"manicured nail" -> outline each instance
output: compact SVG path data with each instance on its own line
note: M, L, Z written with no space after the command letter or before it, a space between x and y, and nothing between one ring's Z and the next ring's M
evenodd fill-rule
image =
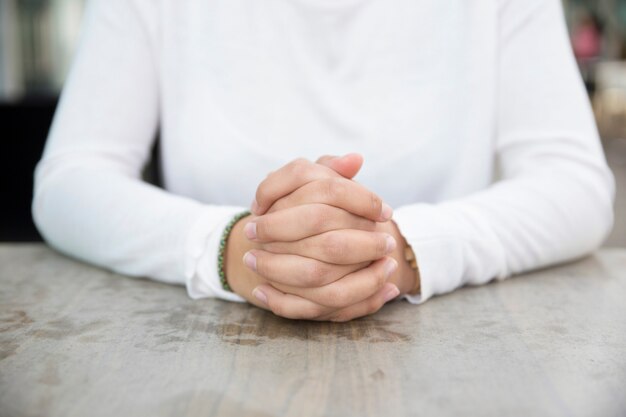
M244 227L244 232L247 238L251 240L256 239L257 235L256 230L256 223L254 222L248 222Z
M257 214L258 214L258 211L259 207L258 203L255 198L251 206L251 209L252 213Z
M383 203L382 206L381 215L381 219L384 221L391 219L393 212L392 208L387 203Z
M243 261L246 266L254 271L256 271L256 256L251 252L249 251L245 253L243 257Z
M398 263L392 258L387 260L384 267L385 269L385 273L387 278L391 276L395 271L397 268Z
M389 234L386 239L386 249L387 253L389 253L393 251L396 247L396 243L395 239L391 236Z
M265 305L267 305L267 297L265 293L257 287L257 288L254 289L252 293L255 298Z
M386 291L384 295L384 301L387 302L393 299L398 296L400 292L397 286L396 286L392 284Z

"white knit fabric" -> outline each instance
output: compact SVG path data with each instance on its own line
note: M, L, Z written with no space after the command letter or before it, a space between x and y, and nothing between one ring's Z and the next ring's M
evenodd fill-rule
M355 179L379 194L395 208L394 220L415 251L421 272L422 294L408 299L416 303L466 284L476 284L585 255L599 246L612 226L614 182L604 158L588 102L568 42L559 0L200 0L93 0L88 5L82 40L54 120L46 150L37 168L33 214L41 233L52 246L72 256L132 276L146 276L166 282L185 284L191 297L241 298L220 288L216 267L217 248L223 227L234 214L250 206L256 187L267 173L296 158L360 151L366 163ZM165 191L139 180L157 128L160 132Z

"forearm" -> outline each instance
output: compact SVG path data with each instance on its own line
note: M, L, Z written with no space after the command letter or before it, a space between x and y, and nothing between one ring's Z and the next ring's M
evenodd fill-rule
M105 170L78 167L67 168L73 161L44 162L38 172L33 205L33 214L36 225L47 242L57 249L69 255L127 275L152 277L169 282L185 282L181 266L183 262L183 251L179 249L184 246L187 233L202 210L201 205L193 201L177 197L128 177Z
M37 172L33 212L38 229L51 246L71 256L126 275L146 277L169 283L185 285L193 298L220 296L215 263L218 256L213 248L222 230L221 224L233 214L241 211L241 207L206 205L151 186L138 179L123 175L92 160L85 161L77 155L76 160L43 160ZM87 166L79 166L82 160Z
M552 173L552 178L540 175L496 184L489 189L458 200L435 204L420 203L397 208L394 217L415 252L420 270L421 296L409 298L414 302L422 302L433 295L447 293L465 284L483 284L495 278L502 279L521 272L573 259L588 253L600 245L610 229L612 218L610 184L599 181L596 187L589 187L583 170L572 170L569 175ZM558 164L547 164L553 168Z

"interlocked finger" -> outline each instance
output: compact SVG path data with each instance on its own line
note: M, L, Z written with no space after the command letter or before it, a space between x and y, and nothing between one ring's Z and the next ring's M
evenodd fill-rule
M393 283L386 283L379 291L369 298L365 300L348 307L335 311L324 316L318 316L316 320L326 320L338 322L343 322L373 314L380 310L386 303L399 295L399 290Z
M282 284L290 288L299 287L305 288L325 286L351 273L367 266L371 262L364 262L355 264L343 265L336 265L327 263L314 259L297 255L287 254L276 254L257 249L247 252L244 256L244 263L251 269L268 280L273 284Z
M293 242L272 242L261 245L263 249L272 253L293 254L315 259L332 264L354 264L367 261L374 261L392 252L396 246L395 240L391 235L380 232L370 232L348 229L334 230Z
M288 194L308 183L317 179L332 177L336 177L339 175L333 170L323 165L311 162L303 158L299 158L287 164L276 171L271 172L266 179L261 182L257 189L252 209L253 213L257 215L261 215L265 213L273 203Z
M373 263L369 266L346 275L342 278L320 287L300 288L277 283L272 283L273 286L284 293L288 293L302 297L324 306L335 308L344 308L355 304L369 298L375 294L380 290L397 267L397 263L392 257L385 257Z
M373 231L377 228L375 222L353 214L345 210L325 204L305 204L270 213L257 217L246 225L245 230L247 238L260 242L282 241L286 242L299 240L326 232L339 229L355 229L367 231Z
M392 209L376 194L357 182L341 177L327 177L311 181L278 200L269 208L269 212L273 212L287 208L305 204L321 203L337 207L359 216L375 221L388 221L392 216Z

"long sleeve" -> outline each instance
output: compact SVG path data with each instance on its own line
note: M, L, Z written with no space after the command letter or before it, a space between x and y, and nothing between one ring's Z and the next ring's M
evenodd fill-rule
M141 181L140 172L147 159L159 120L159 82L156 50L158 17L152 3L133 0L94 0L88 4L81 43L58 107L43 156L36 169L33 216L38 228L48 243L60 251L94 264L131 276L144 276L166 282L186 285L190 296L194 298L215 296L240 301L240 297L222 290L217 275L217 247L223 227L242 207L214 206L171 194Z
M416 254L422 281L421 295L407 297L411 302L418 303L466 284L482 284L494 279L502 279L521 272L573 259L589 253L600 245L611 229L613 220L614 179L605 161L590 107L569 46L559 0L508 0L499 5L496 152L500 178L487 189L455 200L432 204L410 204L396 209L394 219Z

